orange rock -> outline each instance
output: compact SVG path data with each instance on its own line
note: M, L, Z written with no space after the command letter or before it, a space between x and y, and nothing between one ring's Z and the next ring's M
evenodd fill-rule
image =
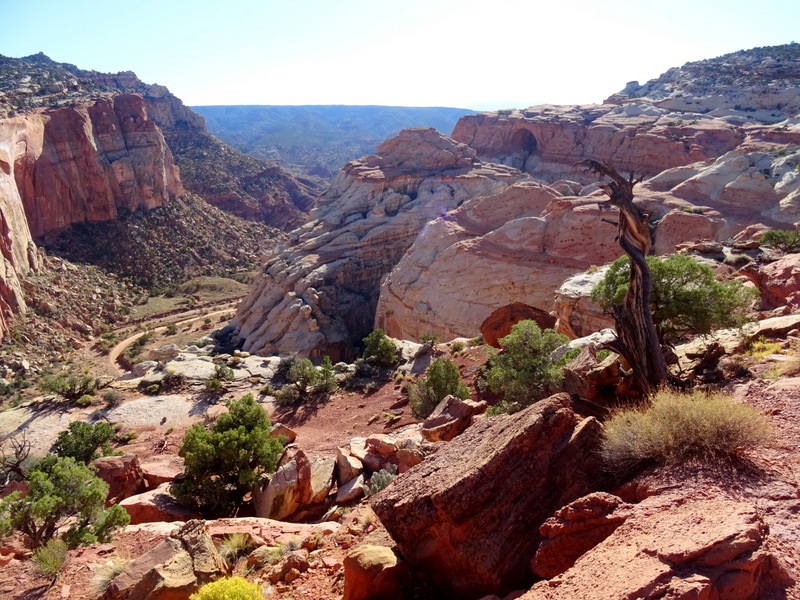
M519 302L515 302L498 309L491 313L483 322L479 328L485 342L494 348L500 348L499 340L508 335L515 324L523 320L534 320L542 329L555 327L556 319L548 313L540 309Z

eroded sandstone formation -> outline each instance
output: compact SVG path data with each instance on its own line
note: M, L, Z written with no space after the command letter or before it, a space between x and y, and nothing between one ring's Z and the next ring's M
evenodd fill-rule
M599 439L600 425L592 418L580 420L569 407L569 396L560 393L513 415L479 421L418 466L399 478L372 500L371 505L412 569L429 583L438 597L474 599L487 594L502 595L531 583L530 561L543 538L537 533L540 526L555 510L589 492L590 459Z
M496 193L505 189L523 175L514 169L478 162L473 150L448 138L428 127L404 131L379 146L377 154L347 164L318 202L313 221L291 233L291 243L270 256L231 323L247 351L266 354L296 352L304 356L329 355L335 360L352 357L352 347L372 330L381 279L395 266L427 221L445 214L471 198Z

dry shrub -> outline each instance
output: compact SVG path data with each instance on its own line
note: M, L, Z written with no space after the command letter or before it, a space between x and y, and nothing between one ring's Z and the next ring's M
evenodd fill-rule
M737 457L745 450L761 444L768 439L771 430L766 418L753 407L736 402L727 395L697 391L687 394L666 390L658 393L646 407L619 412L605 424L605 438L600 452L609 471L620 476L630 475L651 464L674 464L693 458L708 460Z

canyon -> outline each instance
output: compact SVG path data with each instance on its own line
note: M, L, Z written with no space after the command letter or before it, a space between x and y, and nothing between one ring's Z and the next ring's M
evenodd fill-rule
M0 333L7 333L2 363L6 392L26 377L89 372L103 363L85 406L43 388L8 399L0 423L4 443L23 431L41 455L70 421L119 423L115 444L126 455L102 457L94 463L133 522L110 541L72 550L62 572L50 582L34 571L30 550L18 538L0 542L0 593L53 600L69 597L185 599L207 581L235 573L258 583L266 597L356 600L420 597L496 600L520 598L799 598L800 418L798 255L760 248L759 237L767 229L797 229L800 213L800 47L792 44L687 64L641 86L634 81L599 105L529 107L462 116L450 135L429 127L405 128L368 154L347 163L326 188L224 145L205 130L204 121L162 86L144 84L132 73L102 74L36 56L0 60ZM636 201L650 218L656 255L684 252L762 291L762 303L749 326L695 339L673 349L685 383L717 387L762 414L772 430L766 441L734 458L653 466L624 477L608 469L600 450L609 414L619 406L603 396L628 369L614 354L598 355L613 323L587 299L605 264L620 256L616 223L598 183L579 163L587 158L606 162L637 178ZM99 276L82 289L77 265L50 255L63 243L79 245L98 222L143 229L138 248L109 229L100 242L138 262L207 265L216 244L247 246L220 249L225 265L242 253L255 264L260 234L269 238L248 292L241 300L189 306L96 331L80 295L96 299L95 312L122 312L123 299ZM230 518L200 520L198 511L177 504L169 486L185 477L182 438L190 426L209 427L244 393L271 414L270 436L283 444L274 473L265 474ZM494 414L501 398L480 377L495 353L479 337L494 345L522 315L559 328L579 352L560 387L513 415ZM13 328L26 311L46 321L78 321L83 330L50 365L31 365L27 352L36 345ZM428 420L418 419L410 398L429 366L440 357L452 361L471 398L445 397ZM280 396L303 358L332 359L333 392L299 401ZM397 361L383 368L375 358L359 359L363 338L377 328L395 339ZM122 554L132 559L98 591L89 578ZM189 260L173 252L172 243L187 228L202 232ZM222 557L232 534L244 534L248 546ZM117 355L139 345L119 366L101 349L106 341ZM159 229L136 217L167 214ZM250 235L231 243L227 231L238 228ZM7 493L26 482L14 481L0 491ZM131 288L141 304L150 294Z

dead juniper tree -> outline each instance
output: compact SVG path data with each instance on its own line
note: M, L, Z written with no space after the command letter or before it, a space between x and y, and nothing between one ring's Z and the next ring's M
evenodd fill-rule
M578 163L594 173L612 180L599 185L609 199L603 203L619 209L618 221L603 220L618 226L617 240L630 259L630 284L622 305L616 305L612 307L618 339L614 348L630 363L634 387L645 396L649 396L658 388L670 382L671 378L661 347L650 309L650 301L652 281L646 258L651 248L652 241L648 214L633 202L633 187L642 180L631 175L627 180L611 165L589 160Z

